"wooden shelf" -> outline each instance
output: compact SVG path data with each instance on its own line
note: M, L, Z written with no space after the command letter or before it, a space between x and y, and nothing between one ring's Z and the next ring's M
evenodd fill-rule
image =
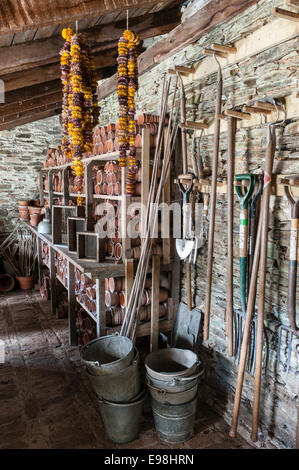
M96 315L95 315L87 309L85 305L83 303L79 302L78 298L76 296L76 301L80 306L80 307L84 309L87 314L95 321L97 320Z

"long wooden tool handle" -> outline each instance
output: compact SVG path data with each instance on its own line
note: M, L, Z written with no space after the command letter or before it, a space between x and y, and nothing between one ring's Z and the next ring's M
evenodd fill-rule
M247 253L248 231L248 209L240 209L240 220L239 243L239 247L240 269L240 287L241 301L242 311L245 312L246 310L246 288L247 266Z
M210 207L209 233L208 248L207 272L206 281L207 285L206 292L205 306L204 325L204 341L209 338L210 317L211 295L212 279L213 257L214 238L215 222L216 200L218 161L219 148L220 128L221 121L219 117L221 112L222 96L222 91L223 81L220 66L218 72L218 82L216 103L215 116L214 139L213 159L212 170L211 194Z
M233 357L233 228L234 206L234 176L235 154L235 142L236 120L233 116L228 116L228 146L227 169L227 187L228 223L227 267L227 291L226 314L226 330L228 338L228 353L229 357Z
M298 337L299 335L299 329L296 323L296 298L297 276L297 260L298 242L298 238L299 218L292 218L291 221L290 246L289 267L288 292L288 316L291 328Z
M258 436L258 426L260 402L262 367L263 341L264 320L265 298L266 278L267 256L268 231L269 221L269 205L271 189L271 183L276 141L275 136L275 126L269 126L268 131L268 142L266 156L264 179L264 193L261 212L262 224L261 244L260 267L259 285L258 294L258 309L257 332L256 357L256 362L254 382L254 397L253 406L252 429L251 439L256 443Z
M229 435L234 438L236 436L242 391L247 357L248 348L250 336L250 328L255 305L257 279L259 266L260 256L261 234L262 221L260 217L258 228L255 249L252 268L252 273L250 283L246 316L243 335L240 356L236 389L234 401L233 416Z

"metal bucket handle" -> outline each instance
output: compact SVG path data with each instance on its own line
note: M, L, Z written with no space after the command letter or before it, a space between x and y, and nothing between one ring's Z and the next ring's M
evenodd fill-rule
M204 374L204 369L203 369L199 372L191 376L183 378L174 378L169 382L164 382L166 386L168 386L166 385L172 386L181 381L191 381L199 377ZM148 386L153 389L164 395L165 395L169 392L166 389L158 388L153 385L148 377L146 377L146 381Z
M81 348L81 351L86 351L89 347L100 339L99 337L90 341L85 345ZM101 367L102 364L97 361L87 361L94 365L98 367ZM119 336L119 332L118 331L108 336Z

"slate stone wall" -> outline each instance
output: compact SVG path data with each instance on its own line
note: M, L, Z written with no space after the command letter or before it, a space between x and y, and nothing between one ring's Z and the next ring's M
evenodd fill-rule
M48 147L56 147L61 140L61 127L59 122L59 118L57 116L21 126L5 131L0 131L0 234L10 233L18 216L18 200L32 198L35 192L38 188L37 172L43 165Z
M295 447L298 392L298 340L293 339L290 367L287 375L286 370L289 337L283 332L280 349L280 367L276 368L278 345L278 330L281 324L288 326L287 311L289 225L290 209L285 197L271 197L270 208L270 226L268 248L264 357L265 361L262 384L261 423L258 447ZM210 339L205 343L200 336L200 353L206 367L206 377L200 388L201 399L221 411L230 424L238 366L235 359L228 358L225 331L226 278L227 206L225 196L221 194L217 199ZM280 44L234 65L225 68L223 74L223 106L228 107L240 105L267 95L278 97L294 97L298 89L299 41L298 37ZM140 78L137 105L138 111L158 113L162 79L165 72L175 64L188 65L202 57L202 50L213 42L228 43L243 38L272 21L271 11L274 5L282 5L281 1L263 0L234 19L209 33L198 41L158 65ZM263 171L266 139L266 125L254 125L249 127L239 127L236 136L236 173L251 172L258 174ZM277 149L274 165L274 173L284 174L299 173L299 116L293 115L284 128L277 131ZM192 120L210 119L214 116L217 73L213 73L186 86L188 118ZM199 252L196 265L192 269L192 281L195 304L199 312L203 311L205 298L207 243ZM246 373L244 387L239 430L246 438L250 438L253 395L253 377ZM239 206L236 200L235 205L234 238L234 304L236 309L240 309L238 246L238 228ZM117 114L117 98L114 92L102 102L102 121L115 121ZM204 133L200 145L205 167L211 168L213 141L213 135ZM219 178L227 176L227 133L222 130L220 142ZM186 302L185 275L183 266L181 289L181 299ZM188 9L195 11L197 2L192 2L184 13L187 17Z

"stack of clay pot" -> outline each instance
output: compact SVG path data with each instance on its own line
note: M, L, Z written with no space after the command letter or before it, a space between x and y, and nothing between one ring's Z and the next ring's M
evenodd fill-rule
M40 221L42 220L43 216L43 212L44 212L43 208L39 206L40 202L41 201L37 200L35 201L31 201L31 203L28 207L28 211L30 219L30 223L33 227L37 227Z
M60 146L57 149L53 148L49 148L47 153L45 162L44 163L44 168L46 168L65 164L66 162L67 164L66 159Z
M121 171L118 163L114 161L108 161L102 169L97 170L95 179L94 184L94 190L95 194L110 195L121 195Z
M57 299L56 312L56 317L57 319L61 319L68 318L68 293L63 287L58 284L57 287L56 295Z
M19 218L22 220L29 221L29 214L28 207L30 203L30 200L22 200L18 201L19 204L18 208L19 214Z
M60 254L56 252L55 253L55 271L57 276L63 285L67 288L68 276L67 260Z
M114 326L122 324L125 316L126 297L125 284L125 277L119 278L110 278L105 280L105 285L106 289L105 294L105 302L107 309L106 321L108 326ZM151 316L151 284L152 282L149 276L146 281L142 299L142 305L140 309L140 314L139 321L144 322L149 321ZM159 307L159 316L162 317L167 314L167 300L169 295L168 290L168 277L161 275L160 282Z
M50 299L50 275L49 270L47 267L43 267L42 276L42 280L40 288L40 293L43 299L48 300Z
M94 281L90 278L76 269L75 276L75 292L77 296L78 302L86 308L91 314L95 315L96 311L96 290Z
M117 125L112 123L105 126L95 128L93 136L93 145L94 143L93 151L94 155L98 155L113 152L118 150L119 148L117 133Z
M96 324L95 322L88 314L84 309L80 308L77 313L76 318L76 326L77 330L78 342L79 346L81 346L96 338Z
M43 263L47 266L49 266L49 245L46 243L42 242L42 257Z

